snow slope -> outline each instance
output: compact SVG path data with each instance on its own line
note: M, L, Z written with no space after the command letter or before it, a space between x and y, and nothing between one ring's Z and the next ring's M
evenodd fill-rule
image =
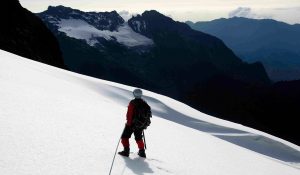
M89 45L93 46L98 43L99 43L97 39L99 37L103 38L107 40L111 40L116 39L116 41L128 47L143 46L153 45L153 41L150 39L144 36L133 31L127 23L125 23L118 28L118 31L100 30L91 25L84 21L79 19L61 19L58 25L59 28L58 31L66 33L67 36L78 39L82 39L86 41Z
M0 175L57 175L86 174L91 175L108 174L116 146L124 125L127 103L132 99L131 92L134 88L128 86L80 75L22 58L4 51L0 51ZM233 175L300 175L299 163L300 159L300 148L288 142L259 131L206 115L170 98L144 90L146 96L145 98L153 109L154 115L151 126L145 131L147 142L147 159L138 158L134 153L130 158L117 157L111 174L187 174L220 175L224 174ZM131 151L136 153L137 147L131 138Z

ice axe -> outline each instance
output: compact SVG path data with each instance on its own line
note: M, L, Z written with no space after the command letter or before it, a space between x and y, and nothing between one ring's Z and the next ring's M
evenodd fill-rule
M114 155L110 169L109 174L110 175L113 168L115 157L120 143L122 135L121 135L118 141L115 151ZM123 133L125 129L124 127L122 134Z
M145 148L146 149L147 149L145 136L144 131L143 131L142 135L143 133L143 137Z

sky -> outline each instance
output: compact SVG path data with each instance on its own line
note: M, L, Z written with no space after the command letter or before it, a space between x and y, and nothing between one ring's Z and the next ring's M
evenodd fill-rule
M22 6L33 12L40 12L46 10L49 5L53 6L62 5L85 11L110 11L115 10L119 12L128 12L131 14L141 13L146 10L156 10L179 21L204 21L216 19L221 17L226 18L234 16L253 18L257 19L268 18L286 22L291 24L300 23L300 0L162 0L89 0L19 0Z

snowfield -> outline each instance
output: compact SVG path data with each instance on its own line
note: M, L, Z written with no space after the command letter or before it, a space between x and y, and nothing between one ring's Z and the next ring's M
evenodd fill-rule
M89 77L63 70L23 58L0 50L0 175L91 175L108 174L117 144L125 123L125 116L128 102L132 99L131 91L135 88ZM167 97L144 90L145 98L153 110L152 124L145 132L147 144L147 159L136 157L137 147L132 137L131 142L131 149L132 153L130 158L123 158L117 154L112 173L118 175L143 174L214 175L300 175L300 147L293 144L265 133L237 124L206 115L186 105ZM118 150L122 150L121 143Z
M101 30L100 30L89 24L85 21L78 19L61 19L58 25L59 29L57 29L61 32L64 32L67 36L78 39L82 39L86 41L88 45L94 46L99 42L97 38L103 38L107 40L115 40L121 44L122 44L128 47L143 46L147 46L155 44L152 40L138 33L134 32L128 24L129 23L124 23L124 24L118 27L117 31Z

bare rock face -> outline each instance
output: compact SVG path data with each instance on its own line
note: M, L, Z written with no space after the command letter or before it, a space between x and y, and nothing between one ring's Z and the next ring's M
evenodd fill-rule
M29 11L21 6L18 0L8 0L10 1L1 2L0 11L0 19L1 23L0 32L0 49L37 61L58 67L62 68L66 68L63 61L62 54L60 50L58 42L54 36L39 18Z

